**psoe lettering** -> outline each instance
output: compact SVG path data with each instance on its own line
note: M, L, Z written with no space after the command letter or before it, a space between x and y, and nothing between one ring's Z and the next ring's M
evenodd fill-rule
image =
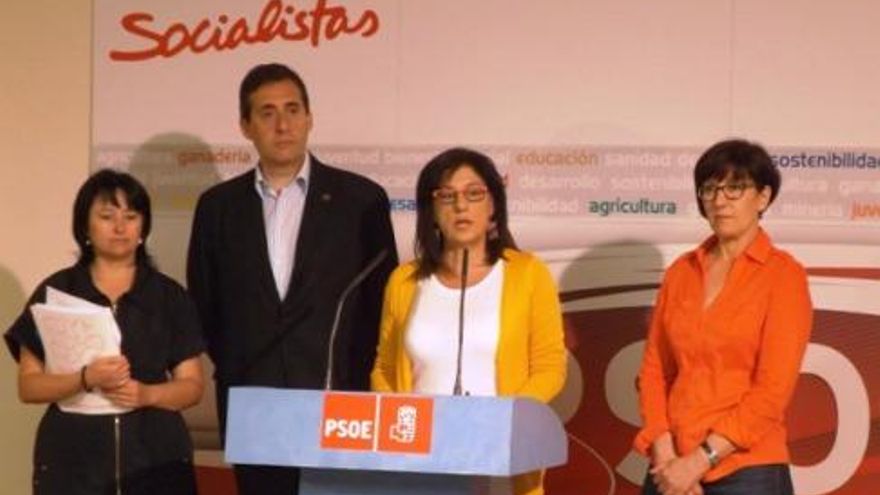
M327 419L324 424L323 433L324 437L334 437L342 439L346 439L369 440L373 438L373 420L368 420Z

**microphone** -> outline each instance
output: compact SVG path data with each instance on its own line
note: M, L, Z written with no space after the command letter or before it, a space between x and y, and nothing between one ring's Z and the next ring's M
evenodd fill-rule
M366 277L370 275L385 258L388 254L388 249L383 248L357 275L342 292L338 300L335 314L329 337L327 359L327 370L325 376L325 390L332 390L334 362L334 357L335 343L338 330L344 305L349 295Z
M463 348L464 326L465 294L466 293L468 269L468 260L469 250L465 248L462 255L461 280L461 286L459 306L459 316L458 335L457 356L456 371L453 395L457 396L462 395L462 358Z

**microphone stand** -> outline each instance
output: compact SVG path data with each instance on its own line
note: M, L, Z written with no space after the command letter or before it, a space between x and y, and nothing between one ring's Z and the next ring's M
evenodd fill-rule
M382 249L370 262L365 268L360 271L344 290L341 294L338 301L334 318L331 328L328 345L327 358L327 367L324 390L332 390L333 376L335 343L341 319L342 311L345 303L350 293L368 276L373 272L380 263L384 260L388 253L388 249Z
M462 395L462 364L464 325L465 297L467 284L468 266L468 249L463 249L461 273L461 286L459 306L458 341L457 352L457 356L456 371L453 395L459 396Z

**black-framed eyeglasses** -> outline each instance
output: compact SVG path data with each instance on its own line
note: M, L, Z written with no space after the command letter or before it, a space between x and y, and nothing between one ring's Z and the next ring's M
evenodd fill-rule
M749 182L734 182L730 183L717 185L713 184L704 184L697 189L697 194L700 199L704 201L714 201L721 190L726 199L731 200L736 200L741 198L747 189L757 186L753 183Z
M481 186L470 186L462 190L458 190L448 187L443 187L436 189L432 192L432 197L441 204L448 205L454 204L458 198L459 194L463 196L466 201L470 203L475 203L483 201L488 193L488 188Z

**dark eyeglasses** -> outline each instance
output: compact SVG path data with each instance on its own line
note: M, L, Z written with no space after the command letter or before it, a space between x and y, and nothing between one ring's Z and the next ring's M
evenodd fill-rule
M697 196L703 201L714 201L721 190L726 199L731 200L736 200L741 198L746 190L755 186L755 184L750 182L736 182L732 183L718 185L710 184L704 184L697 189Z
M486 187L478 186L470 186L462 190L457 190L452 188L446 187L435 189L432 193L432 197L441 204L450 205L455 203L460 193L468 203L475 203L483 201L486 197L488 190Z

